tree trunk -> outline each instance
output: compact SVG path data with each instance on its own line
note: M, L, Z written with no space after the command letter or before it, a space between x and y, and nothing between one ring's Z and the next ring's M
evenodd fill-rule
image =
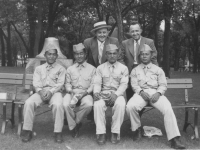
M33 58L34 56L34 51L33 51L35 40L35 27L36 17L34 5L35 5L36 1L32 0L26 0L27 6L27 13L29 24L29 40L30 46L29 46L30 48L28 52L29 58Z
M1 27L0 29L0 33L1 47L1 58L2 58L1 62L1 66L5 66L6 62L5 51L5 47L3 35L3 31Z
M7 35L8 33L7 42L7 62L8 60L7 65L8 66L12 66L12 57L11 42L11 24L9 21L7 24Z
M169 58L170 42L170 23L171 17L173 13L173 6L174 0L163 0L164 17L165 23L164 39L163 50L163 69L167 78L168 76L170 79L170 66L169 62L170 64Z
M199 48L198 43L198 32L197 32L195 33L194 34L194 39L193 37L194 43L194 51L193 56L194 60L193 65L193 73L196 73L197 71L198 57L198 46Z
M38 5L37 16L38 21L36 25L36 31L35 29L36 36L33 50L34 52L34 56L36 56L40 50L39 51L40 47L41 34L42 35L41 33L44 31L42 31L43 27L43 20L42 18L43 14L42 16L43 12L43 6L42 1L38 1Z

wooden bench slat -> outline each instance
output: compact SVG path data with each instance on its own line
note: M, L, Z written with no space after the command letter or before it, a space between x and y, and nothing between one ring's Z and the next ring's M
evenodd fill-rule
M22 84L23 82L23 80L19 80L7 79L0 79L0 84Z
M167 83L175 83L175 84L179 83L183 84L184 83L192 83L192 79L188 78L184 78L182 79L167 79Z
M186 89L193 88L193 85L191 84L168 84L167 86L168 90L170 88L185 88Z
M0 78L3 79L23 79L23 74L18 74L4 73L0 73Z
M33 81L31 80L25 80L25 85L32 85Z
M26 74L26 79L32 80L33 78L33 74Z

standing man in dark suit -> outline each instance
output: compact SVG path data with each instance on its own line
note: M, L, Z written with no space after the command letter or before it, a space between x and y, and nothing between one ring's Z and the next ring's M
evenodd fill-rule
M88 57L87 62L97 68L100 65L106 62L107 60L105 55L106 53L106 45L111 44L113 44L119 47L119 43L117 38L111 37L108 36L109 32L109 29L112 27L109 25L107 25L105 21L101 21L94 24L94 28L90 32L94 34L94 37L89 38L85 39L83 43L87 52L88 52ZM88 119L90 120L94 120L93 111L90 111L92 112L88 115ZM123 61L120 56L119 58L118 56L118 61L122 63L123 63Z
M89 38L85 39L84 41L84 45L86 49L88 52L88 58L87 62L92 65L96 67L97 67L101 64L102 64L107 61L106 57L105 56L106 51L105 49L106 45L111 44L117 45L117 47L119 47L119 43L117 38L111 37L108 36L109 32L108 30L112 27L109 25L107 25L105 21L101 21L94 24L94 28L90 31L96 36ZM122 62L123 61L118 59L118 61Z
M136 24L131 25L129 31L132 38L125 40L122 43L122 50L123 48L125 53L124 60L125 64L128 68L130 73L132 70L132 69L136 67L141 62L139 56L141 48L144 44L146 44L150 46L152 50L152 55L151 62L154 64L158 65L157 60L157 51L155 47L154 42L152 39L146 38L141 36L142 30L141 25L138 23L134 23ZM130 83L126 91L127 100L128 100L133 96L133 92L131 88Z

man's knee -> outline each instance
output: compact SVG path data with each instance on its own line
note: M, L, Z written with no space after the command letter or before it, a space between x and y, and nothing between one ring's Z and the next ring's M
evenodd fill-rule
M103 100L97 100L99 101L95 101L94 104L94 108L99 108L100 106L100 108L105 106L105 103L103 103Z
M93 99L91 95L89 95L85 96L82 100L82 105L83 105L88 108L88 107L92 107L93 105Z
M118 107L125 108L126 103L124 97L123 96L119 96L116 100L115 104L117 108Z

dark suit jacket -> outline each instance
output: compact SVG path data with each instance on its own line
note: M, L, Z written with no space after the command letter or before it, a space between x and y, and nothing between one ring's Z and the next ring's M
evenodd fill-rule
M99 55L98 49L98 45L97 38L95 37L91 37L93 38L89 38L85 39L83 43L88 53L88 55L87 62L95 67L98 67L99 65L98 55ZM101 62L102 64L107 61L106 56L105 58L106 49L105 51L106 45L110 44L114 44L118 46L116 47L119 47L119 43L117 38L111 37L107 37L105 41L104 46Z
M133 38L129 38L131 39L124 40L122 43L122 48L124 51L125 52L124 59L125 65L128 67L130 74L133 68L134 56L134 42ZM145 44L149 45L153 51L152 63L158 65L157 60L157 51L154 44L154 41L151 39L143 37L141 37L140 45L139 48L139 52L137 54L139 55L137 56L138 58L139 63L138 61L139 64L140 62L139 56L142 45Z

